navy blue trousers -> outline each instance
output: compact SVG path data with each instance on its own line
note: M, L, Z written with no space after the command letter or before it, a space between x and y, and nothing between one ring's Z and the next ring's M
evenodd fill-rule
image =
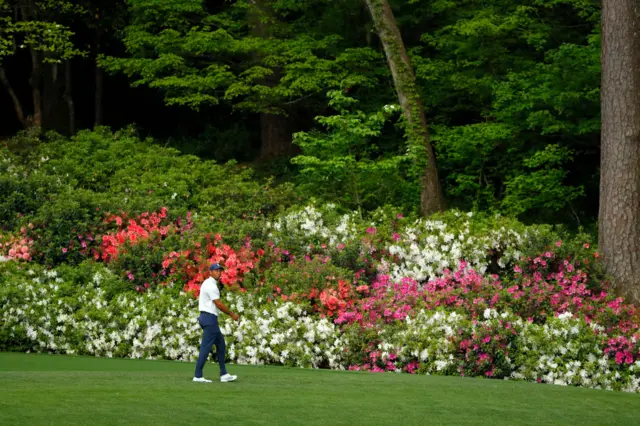
M203 376L203 369L214 345L215 345L220 372L220 376L227 374L225 363L226 345L223 335L219 327L217 316L206 312L201 312L199 318L199 322L203 332L199 356L196 364L195 373L195 377L199 378Z

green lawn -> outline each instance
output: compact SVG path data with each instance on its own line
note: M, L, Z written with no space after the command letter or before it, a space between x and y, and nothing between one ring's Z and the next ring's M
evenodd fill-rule
M236 383L191 383L194 364L176 362L109 359L26 354L0 353L0 424L186 424L246 425L263 424L312 424L323 425L346 424L382 424L386 425L431 424L638 424L640 417L640 395L504 381L443 377L325 371L276 367L230 366L229 371L240 376ZM207 364L204 377L216 378L217 364Z

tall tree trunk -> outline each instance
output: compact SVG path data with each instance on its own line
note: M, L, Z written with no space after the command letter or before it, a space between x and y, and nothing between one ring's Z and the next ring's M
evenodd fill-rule
M103 103L104 81L104 73L102 68L98 66L96 59L94 80L95 84L94 97L94 127L101 126L103 123ZM101 51L102 30L100 21L101 17L101 11L97 8L95 15L96 22L95 43L95 54L97 58Z
M65 70L65 89L63 97L67 103L69 131L70 135L75 135L76 131L75 114L75 107L73 99L72 88L72 75L71 60L67 60Z
M29 80L32 92L33 108L33 113L31 123L34 127L42 128L43 120L43 113L42 92L41 90L43 66L41 56L37 51L31 49L32 67L32 72Z
M103 69L99 67L96 62L95 69L95 81L94 104L94 127L101 126L103 123L103 103L104 81L104 74Z
M292 130L291 121L287 116L279 114L273 114L262 112L260 115L261 141L260 160L268 160L277 158L291 154L292 144ZM255 37L269 38L269 29L263 18L270 15L271 7L266 0L255 0L253 12L250 17L253 26L252 33ZM266 77L264 83L266 86L272 87L276 85L279 79L278 71L274 69L274 74ZM256 60L260 59L259 55L255 55Z
M636 304L640 303L640 14L640 0L603 0L602 21L602 67L601 102L602 118L600 203L599 212L599 245L607 272L611 274L618 293L627 296L628 300Z
M42 106L42 91L41 91L43 67L42 54L32 48L29 49L32 62L32 69L29 81L32 90L33 112L28 125L38 128L42 128L43 115ZM20 5L20 11L24 21L37 20L36 12L33 1L31 0Z
M445 209L444 199L438 176L434 152L430 143L426 120L420 98L418 93L413 70L391 8L387 0L364 0L370 12L379 38L383 46L389 67L391 71L400 106L403 108L403 113L407 123L407 131L411 149L416 157L424 157L418 153L424 149L426 153L426 162L421 178L422 189L420 210L423 215L428 215ZM421 158L415 158L421 162Z
M23 127L27 127L27 122L24 115L24 111L21 103L19 98L16 94L11 85L6 75L4 68L0 65L0 80L6 89L13 102L15 112L18 119Z
M42 64L43 74L42 78L43 82L42 102L43 106L42 128L48 130L54 130L60 133L69 133L69 129L67 105L64 98L65 92L65 87L66 71L65 66L54 62L46 62Z
M261 160L267 160L277 158L291 154L292 142L292 133L289 118L283 115L260 113L261 135L261 151L260 156Z

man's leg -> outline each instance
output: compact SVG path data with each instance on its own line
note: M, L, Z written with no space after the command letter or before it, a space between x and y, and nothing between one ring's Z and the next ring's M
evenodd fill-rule
M220 376L226 375L227 373L225 362L226 350L226 345L224 335L218 330L215 334L215 342L217 355L220 371Z
M216 333L214 333L214 326L208 325L203 327L203 333L198 360L197 360L194 377L199 378L203 377L203 369L213 345L215 343ZM218 332L217 334L222 334Z

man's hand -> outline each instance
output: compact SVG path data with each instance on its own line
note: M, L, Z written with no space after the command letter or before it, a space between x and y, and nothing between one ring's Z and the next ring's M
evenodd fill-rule
M216 299L215 301L214 299L214 304L223 312L230 316L235 322L239 319L239 315L232 312L228 309L225 304L218 299Z

